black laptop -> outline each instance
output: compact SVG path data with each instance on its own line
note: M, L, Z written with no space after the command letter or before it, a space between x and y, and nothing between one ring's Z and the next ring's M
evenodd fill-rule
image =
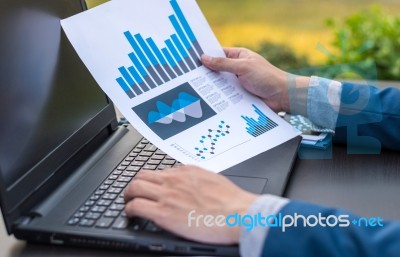
M0 176L1 208L8 233L22 240L54 244L111 248L132 251L151 251L197 255L238 255L238 246L206 245L181 239L161 229L150 221L137 218L130 219L124 215L123 189L141 169L161 170L182 164L171 158L140 135L132 126L118 122L113 105L98 86L69 43L60 26L60 20L80 12L86 8L85 3L79 0L1 0L0 5ZM223 172L229 178L244 189L257 193L282 194L295 158L300 139L296 138Z

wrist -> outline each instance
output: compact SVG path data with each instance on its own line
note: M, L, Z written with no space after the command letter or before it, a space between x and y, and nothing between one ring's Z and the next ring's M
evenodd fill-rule
M310 77L294 75L287 72L287 85L286 83L287 92L284 99L285 103L284 110L293 114L297 114L307 116L307 108L308 90L310 82Z

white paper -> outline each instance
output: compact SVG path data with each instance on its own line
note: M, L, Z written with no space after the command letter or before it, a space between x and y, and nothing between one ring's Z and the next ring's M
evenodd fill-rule
M219 172L280 144L300 134L272 111L258 98L251 95L242 89L236 76L226 73L214 73L200 64L199 57L202 52L212 56L224 56L224 52L216 39L195 0L173 1L159 0L120 0L112 1L62 21L63 28L75 49L95 79L109 97L133 126L150 141L171 156L185 164L197 165L215 172Z

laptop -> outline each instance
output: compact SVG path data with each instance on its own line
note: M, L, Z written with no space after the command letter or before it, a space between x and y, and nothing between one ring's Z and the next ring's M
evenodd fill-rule
M139 134L131 125L118 121L113 104L101 90L75 52L60 27L60 20L87 9L85 3L79 0L2 0L0 4L0 103L0 194L1 208L7 231L19 239L33 242L138 251L163 252L171 254L208 255L238 255L238 247L202 244L182 239L163 230L150 221L137 218L128 218L124 213L123 190L141 169L159 170L181 165ZM294 161L301 138L297 137L269 151L265 152L227 170L222 173L241 187L254 193L282 195Z

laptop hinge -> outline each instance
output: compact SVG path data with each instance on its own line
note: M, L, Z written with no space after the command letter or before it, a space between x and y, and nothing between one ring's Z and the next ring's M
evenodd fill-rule
M67 179L66 178L65 182L40 204L31 210L30 215L32 217L43 217L47 215L57 203L67 195L73 189L75 185L87 175L87 171L92 167L113 147L129 130L124 126L120 126L106 142L84 163Z

